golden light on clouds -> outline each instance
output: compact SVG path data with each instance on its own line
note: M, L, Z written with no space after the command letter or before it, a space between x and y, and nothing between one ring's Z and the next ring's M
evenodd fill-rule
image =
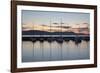
M36 30L44 31L51 32L69 32L80 33L89 34L89 28L87 23L83 24L74 24L69 26L69 25L64 26L64 25L61 26L57 25L59 26L55 25L57 26L53 25L49 26L45 25L33 24L29 23L31 24L24 24L22 25L23 29L22 28L23 31Z

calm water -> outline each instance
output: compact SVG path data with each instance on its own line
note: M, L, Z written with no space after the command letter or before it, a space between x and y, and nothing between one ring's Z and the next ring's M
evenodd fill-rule
M34 42L34 43L30 41L23 41L22 46L22 62L30 62L45 61L54 61L58 60L56 61L61 60L74 60L89 59L90 57L90 42L84 41L82 39L81 43L77 44L73 41L71 40L67 42L65 40L63 43L59 43L55 41L54 41L50 43L47 41L42 42L38 41Z

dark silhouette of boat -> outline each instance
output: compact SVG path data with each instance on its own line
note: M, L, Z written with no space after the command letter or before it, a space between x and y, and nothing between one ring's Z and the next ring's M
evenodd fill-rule
M39 41L42 42L45 40L43 38L39 38Z
M47 41L51 43L52 42L56 39L52 38L47 38Z
M63 43L63 38L58 38L56 41L59 43Z
M32 42L36 42L38 40L35 38L31 38Z

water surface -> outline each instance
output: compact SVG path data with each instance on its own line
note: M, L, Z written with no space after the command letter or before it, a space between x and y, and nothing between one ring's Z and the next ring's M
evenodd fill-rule
M34 42L30 41L23 41L22 44L22 62L31 62L46 61L54 61L69 60L76 60L89 59L90 57L90 43L89 41L85 41L83 40L79 43L78 44L74 41L70 40L71 41L63 41L63 43L59 43L55 41L51 42L51 43L47 41L42 42L38 41Z

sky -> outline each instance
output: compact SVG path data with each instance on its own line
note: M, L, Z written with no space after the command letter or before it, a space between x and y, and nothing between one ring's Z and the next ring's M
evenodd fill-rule
M22 10L22 24L23 28L25 28L27 30L34 30L32 29L37 30L41 30L45 29L43 30L48 31L51 25L52 26L52 28L54 31L58 31L56 30L61 29L60 27L53 27L54 26L61 26L61 23L63 23L62 26L70 26L72 28L89 28L90 20L90 15L89 13L85 13L71 12L62 12L48 11L43 11L29 10ZM64 31L66 31L69 29L65 28L62 28L63 32ZM54 24L55 23L57 24Z

